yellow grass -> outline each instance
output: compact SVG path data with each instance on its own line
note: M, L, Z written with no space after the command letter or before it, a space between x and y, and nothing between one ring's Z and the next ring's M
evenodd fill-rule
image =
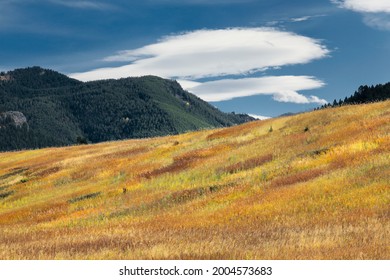
M380 103L323 110L294 116L250 123L225 129L199 131L176 136L105 143L91 145L4 153L0 154L0 259L390 259L390 101Z

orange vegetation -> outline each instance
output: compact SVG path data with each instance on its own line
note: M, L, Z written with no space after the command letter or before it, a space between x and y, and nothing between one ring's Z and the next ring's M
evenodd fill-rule
M4 153L0 154L0 259L390 259L390 101L378 103L322 110L298 115L255 122L224 129L199 131L176 136L102 143L101 144Z

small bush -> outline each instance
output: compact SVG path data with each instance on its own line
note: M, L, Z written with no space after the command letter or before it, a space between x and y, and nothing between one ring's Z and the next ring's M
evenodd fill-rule
M174 141L173 144L173 146L176 146L180 144L179 141Z
M95 192L97 193L92 193L84 195L68 200L68 203L73 203L84 200L94 198L100 195L102 193L100 192Z
M307 154L314 157L317 156L324 154L326 154L329 150L329 148L325 147L326 148L322 148L315 150L314 150L307 152Z
M15 192L13 191L8 191L10 192L1 193L0 195L0 199L3 199L13 194Z
M76 143L79 145L87 145L88 143L87 139L84 137L78 136L76 139Z
M2 191L7 189L10 187L7 185L0 187L0 191Z

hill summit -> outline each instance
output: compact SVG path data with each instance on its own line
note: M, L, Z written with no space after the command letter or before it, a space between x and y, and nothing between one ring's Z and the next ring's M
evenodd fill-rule
M23 127L7 126L3 125L0 131L0 150L7 150L76 144L77 141L95 143L104 141L158 136L181 133L187 131L207 128L224 127L243 123L255 119L243 114L224 113L190 93L183 90L177 82L153 76L97 81L84 83L68 77L55 71L36 67L32 67L0 73L0 113L13 112L18 112L26 117L27 125Z

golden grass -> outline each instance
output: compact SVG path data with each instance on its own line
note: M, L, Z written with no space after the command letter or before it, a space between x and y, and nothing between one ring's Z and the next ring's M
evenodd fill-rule
M390 259L390 101L372 104L329 109L288 117L250 123L225 129L199 131L175 136L104 143L93 145L0 153L0 259Z

